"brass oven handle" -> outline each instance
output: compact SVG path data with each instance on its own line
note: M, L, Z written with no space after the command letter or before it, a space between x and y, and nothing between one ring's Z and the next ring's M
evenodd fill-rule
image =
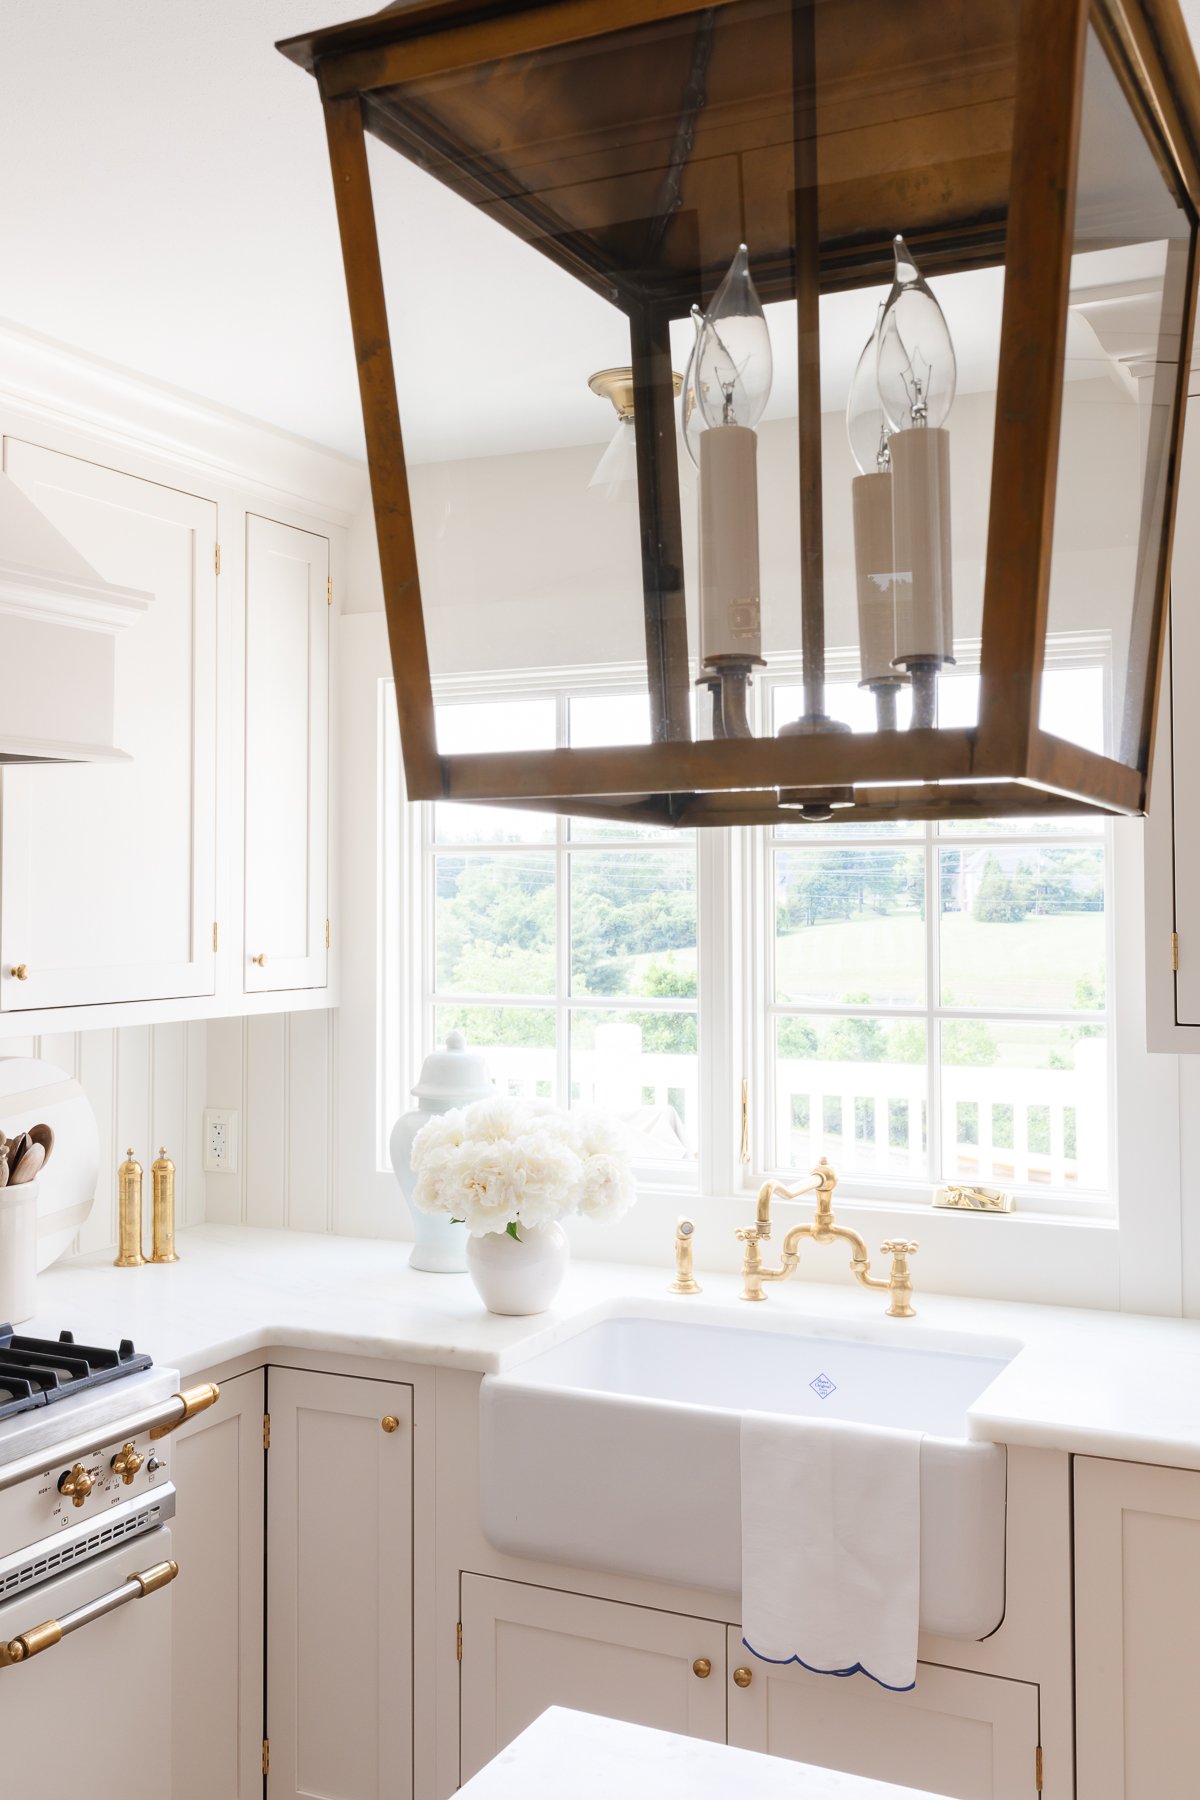
M164 1399L136 1414L126 1416L111 1427L77 1437L58 1446L52 1465L47 1463L45 1451L37 1452L0 1466L0 1493L31 1478L44 1476L51 1466L69 1465L97 1456L103 1450L147 1432L152 1439L161 1438L217 1401L221 1392L217 1384L205 1383Z
M177 1416L157 1425L150 1429L149 1435L152 1440L158 1440L168 1435L179 1426L216 1403L220 1394L219 1384L203 1383L194 1388L188 1389L175 1396L175 1400L182 1403L182 1409Z
M165 1560L131 1576L117 1587L89 1602L62 1615L30 1628L7 1642L0 1642L0 1668L15 1666L60 1643L64 1637L135 1599L146 1597L172 1582L178 1574L178 1565L172 1560Z

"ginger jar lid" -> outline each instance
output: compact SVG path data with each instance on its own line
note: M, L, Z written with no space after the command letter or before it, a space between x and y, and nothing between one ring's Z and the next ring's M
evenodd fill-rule
M485 1058L481 1053L467 1049L464 1036L456 1030L448 1033L444 1049L433 1052L424 1059L418 1081L410 1092L419 1099L433 1099L464 1103L490 1095L494 1090Z

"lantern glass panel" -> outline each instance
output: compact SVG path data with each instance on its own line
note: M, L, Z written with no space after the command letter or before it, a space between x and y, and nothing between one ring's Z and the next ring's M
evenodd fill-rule
M1042 730L1135 767L1143 761L1161 579L1168 466L1172 454L1193 225L1148 131L1144 128L1095 28L1089 29L1085 66L1046 644L1047 669L1076 647L1079 660L1103 665L1106 691L1100 743L1093 710L1056 707L1049 681L1041 685Z
M618 664L649 690L651 741L720 735L706 684L719 664L745 662L752 690L744 729L761 737L814 711L866 735L941 723L960 734L976 713L938 719L938 681L956 659L978 667L1015 101L1019 0L984 0L953 10L862 0L808 6L788 0L740 0L557 45L526 49L537 13L514 10L509 51L439 70L436 34L423 43L413 79L363 95L367 128L401 158L372 150L371 165L416 515L423 601L433 669ZM772 721L753 693L763 662L797 692L793 713ZM799 686L817 667L801 623L806 602L823 616L830 687ZM629 367L634 420L587 386L592 374ZM446 267L443 224L462 200L479 216L460 236L471 248ZM629 744L618 723L590 752ZM412 327L430 314L419 289L439 300L423 339ZM896 779L883 745L876 780Z

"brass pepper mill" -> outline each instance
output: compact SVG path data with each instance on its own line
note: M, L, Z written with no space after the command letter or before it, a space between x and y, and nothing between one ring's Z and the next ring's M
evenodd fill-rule
M155 1263L172 1263L179 1260L175 1247L175 1165L168 1156L164 1147L160 1147L159 1155L152 1165L152 1255L150 1260Z
M117 1267L142 1267L146 1261L142 1251L142 1208L143 1172L130 1147L118 1173L119 1203L119 1253L113 1265Z

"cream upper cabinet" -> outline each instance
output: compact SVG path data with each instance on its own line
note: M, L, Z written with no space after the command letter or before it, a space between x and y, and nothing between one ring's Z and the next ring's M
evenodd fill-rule
M247 515L245 659L245 844L244 991L249 994L325 986L327 981L330 622L330 543L326 537L251 514Z
M905 1693L890 1692L863 1676L841 1679L815 1674L797 1665L771 1666L747 1654L737 1627L730 1628L728 1702L730 1744L963 1800L1034 1800L1041 1789L1039 1742L1039 1691L1036 1684L919 1663L915 1688Z
M550 1705L559 1705L718 1742L725 1738L724 1661L725 1627L713 1621L466 1573L462 1576L461 1780L469 1779Z
M1087 1800L1163 1800L1195 1791L1200 1755L1200 1714L1196 1706L1196 1672L1200 1665L1200 1473L1079 1457L1075 1459L1076 1652L1078 1793Z
M4 439L4 470L106 580L152 594L149 612L116 640L116 734L127 763L6 768L3 777L2 870L0 877L0 1011L15 1015L38 1009L210 995L215 991L217 508L210 500L17 439Z
M172 1642L173 1750L172 1800L262 1800L264 1549L264 1371L256 1370L222 1382L218 1403L172 1433L172 1471L179 1495L173 1529L174 1554L180 1570L174 1589Z
M412 1388L406 1384L271 1367L268 1371L267 1405L270 1418L267 1523L269 1793L278 1800L410 1800L413 1792L413 1536Z
M1200 793L1193 773L1200 764L1200 712L1194 698L1200 651L1200 393L1188 399L1172 555L1170 622L1161 688L1146 837L1146 893L1148 1049L1177 1052L1200 1051Z

